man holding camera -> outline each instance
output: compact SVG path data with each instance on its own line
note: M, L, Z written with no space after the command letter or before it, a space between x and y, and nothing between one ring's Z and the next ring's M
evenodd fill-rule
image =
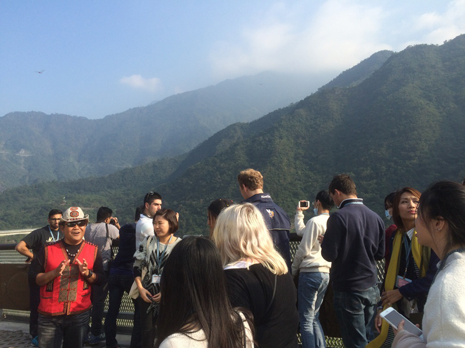
M112 258L112 241L119 238L119 230L120 226L116 217L112 217L112 210L107 207L100 207L97 213L97 222L87 226L85 233L85 240L96 245L102 255L103 267L106 276L108 276L109 270L109 263ZM92 301L93 305L92 312L92 321L91 332L88 341L89 345L96 345L105 340L105 335L102 329L102 323L104 308L104 302L108 292L108 283L106 278L99 285L95 285L92 290Z

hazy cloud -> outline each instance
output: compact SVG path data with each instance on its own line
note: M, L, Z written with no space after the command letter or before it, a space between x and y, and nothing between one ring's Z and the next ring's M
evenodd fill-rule
M160 91L162 88L161 80L157 78L145 78L140 75L132 75L130 76L121 78L120 83L127 85L133 88L140 89L154 93Z
M445 12L443 13L439 13L433 12L420 15L416 20L415 29L421 31L425 31L425 35L424 37L426 42L438 44L443 43L443 41L451 39L461 34L465 33L465 0L456 0L449 3Z
M217 42L213 48L210 57L213 73L218 79L235 77L260 72L266 70L296 72L340 71L349 68L374 53L384 49L401 50L418 39L420 33L422 43L440 43L447 39L451 39L465 31L465 0L456 0L450 2L445 13L423 13L415 8L408 21L401 22L397 20L404 8L393 9L389 1L372 2L372 1L327 0L319 5L311 1L297 1L285 4L279 3L272 6L256 21L256 25L243 28L236 42ZM393 45L401 38L402 45Z

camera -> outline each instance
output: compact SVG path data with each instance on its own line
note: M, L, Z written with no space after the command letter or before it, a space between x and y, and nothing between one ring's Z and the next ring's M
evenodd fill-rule
M299 201L299 207L302 208L309 207L310 203L309 201Z
M116 220L112 218L109 223L113 225L116 225Z

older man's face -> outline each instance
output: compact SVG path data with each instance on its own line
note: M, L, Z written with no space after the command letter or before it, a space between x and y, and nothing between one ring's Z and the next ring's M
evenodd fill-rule
M64 234L64 241L68 244L72 245L76 245L82 242L85 232L88 220L78 220L80 221L65 222L62 226L62 231Z

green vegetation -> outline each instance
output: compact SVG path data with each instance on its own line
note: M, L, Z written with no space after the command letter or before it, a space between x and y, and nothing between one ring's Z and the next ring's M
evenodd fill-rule
M299 100L315 90L327 79L316 75L306 76L281 75L273 73L263 73L253 76L225 81L214 86L175 95L145 107L136 108L97 120L55 114L49 115L38 112L12 113L0 118L0 191L16 186L36 184L47 181L66 181L93 176L107 175L123 169L150 162L162 158L172 157L185 153L218 131L236 122L249 122L277 108Z
M220 197L241 201L236 181L237 172L249 167L260 170L265 178L265 188L292 218L298 199L312 200L316 192L327 187L333 175L344 172L350 174L356 182L358 192L368 206L381 214L384 210L383 199L386 194L402 186L411 186L423 191L432 181L443 179L460 181L465 175L465 141L463 134L465 127L465 36L461 36L440 46L419 45L390 56L382 66L369 77L352 87L323 89L299 102L273 112L253 122L234 124L217 133L182 157L158 161L104 177L61 183L56 182L17 188L3 192L0 196L0 229L29 227L38 225L37 220L44 221L47 211L61 202L66 195L66 206L75 205L86 207L91 214L101 205L109 205L123 221L131 221L134 209L147 191L156 190L164 196L164 206L180 211L180 233L206 233L206 208L211 201Z

